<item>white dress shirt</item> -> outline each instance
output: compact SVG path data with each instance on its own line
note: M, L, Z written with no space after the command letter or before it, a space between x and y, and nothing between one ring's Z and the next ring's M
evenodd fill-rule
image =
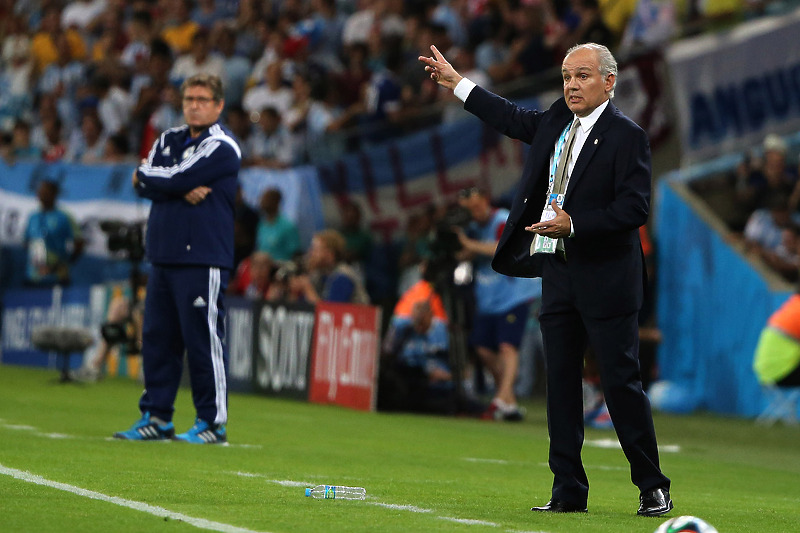
M602 113L606 108L609 101L607 100L596 108L586 117L580 117L574 116L573 120L577 119L579 122L574 141L567 168L567 182L564 189L566 193L571 175L580 152L583 147L590 132ZM475 83L466 78L463 78L454 89L454 95L464 103L476 85ZM553 158L555 153L557 141L551 152L549 168L553 168ZM570 216L570 237L574 237L574 229Z

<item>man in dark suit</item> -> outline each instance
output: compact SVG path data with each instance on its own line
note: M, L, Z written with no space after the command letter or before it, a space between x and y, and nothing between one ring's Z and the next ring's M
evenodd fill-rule
M583 439L582 379L583 357L587 344L595 352L607 405L622 448L631 466L631 479L640 491L639 515L660 516L674 508L669 495L670 481L660 470L656 438L649 403L641 387L637 316L642 303L646 277L638 228L647 221L651 184L651 159L647 134L611 103L617 76L617 63L606 47L592 43L577 46L568 51L562 65L564 95L544 111L523 109L461 77L433 45L434 57L419 57L433 80L452 91L464 102L466 109L503 134L530 144L519 189L491 265L500 273L512 276L542 277L543 291L540 319L546 355L547 377L547 409L550 440L549 464L554 476L551 501L531 510L546 512L587 512L588 482L581 458Z

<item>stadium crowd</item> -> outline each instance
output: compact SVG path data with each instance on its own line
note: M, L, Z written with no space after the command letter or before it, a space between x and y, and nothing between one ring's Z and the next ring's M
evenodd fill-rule
M775 134L767 134L760 146L754 146L731 172L694 182L691 187L707 202L709 207L729 228L732 241L742 245L745 252L761 261L769 268L789 282L796 282L800 277L800 174L800 167L786 140Z
M224 122L238 138L244 166L279 168L324 161L348 150L457 116L452 92L440 90L419 65L418 55L428 55L430 43L443 50L460 72L487 89L557 69L567 49L578 42L595 41L626 54L661 45L676 36L702 30L707 25L725 24L766 11L770 2L688 2L679 9L673 2L580 0L83 0L68 2L60 0L0 1L0 156L7 162L135 163L147 155L158 133L184 123L179 87L184 79L202 71L222 77L225 89ZM229 286L232 293L253 298L314 301L327 300L386 303L387 293L375 284L375 275L389 275L395 282L389 301L417 287L425 261L431 257L429 236L445 212L435 206L410 215L392 266L378 273L374 268L373 236L362 227L357 203L344 210L339 227L316 235L309 250L300 249L296 228L280 213L280 192L266 190L257 211L239 201L236 213L236 273ZM764 152L781 152L785 163L773 181L769 155L738 170L735 182L739 201L748 211L740 229L749 241L760 245L767 241L757 233L777 210L766 191L777 182L795 210L800 199L796 169L785 164L786 148L773 139ZM796 225L776 222L781 236L770 240L783 247L775 264L796 279L799 266ZM411 324L411 310L406 310L399 318ZM417 315L429 311L419 305Z
M416 57L433 43L451 57L456 68L487 88L558 67L566 49L584 40L634 50L638 45L653 46L698 26L698 21L736 18L765 9L762 1L739 6L720 1L688 4L679 15L671 2L568 0L141 0L5 1L0 3L0 145L4 159L81 162L135 162L149 150L155 134L182 122L178 88L184 79L200 71L220 75L225 83L225 121L240 139L246 165L281 167L328 158L348 149L451 116L446 110L453 97L438 88L418 67Z

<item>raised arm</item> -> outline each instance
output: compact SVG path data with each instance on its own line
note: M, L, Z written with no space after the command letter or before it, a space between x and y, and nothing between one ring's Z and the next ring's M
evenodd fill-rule
M425 64L425 71L430 73L430 78L438 84L448 89L453 90L463 78L452 66L438 50L433 44L431 47L434 57L419 56L418 59Z

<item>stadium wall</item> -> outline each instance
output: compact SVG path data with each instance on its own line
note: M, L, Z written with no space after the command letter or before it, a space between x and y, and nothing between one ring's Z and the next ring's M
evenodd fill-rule
M708 207L687 188L685 181L686 175L677 172L666 176L659 182L655 215L655 232L657 251L657 319L663 340L658 349L659 378L677 384L686 390L693 407L717 413L750 417L758 415L767 401L752 370L752 359L759 335L768 318L793 292L790 284L775 280L775 275L750 262L727 238L727 229L710 212ZM736 159L730 157L704 167L708 173L733 165ZM690 174L695 180L703 177L702 169L694 169Z

